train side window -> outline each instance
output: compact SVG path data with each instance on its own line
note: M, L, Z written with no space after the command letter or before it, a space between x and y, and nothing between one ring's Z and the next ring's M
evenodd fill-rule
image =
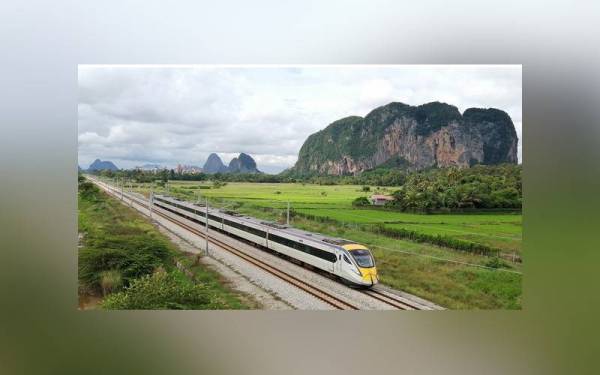
M345 254L343 256L344 261L349 264L351 264L350 260L349 260Z

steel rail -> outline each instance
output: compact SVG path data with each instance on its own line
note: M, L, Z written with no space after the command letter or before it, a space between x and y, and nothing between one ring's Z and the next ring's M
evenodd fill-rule
M307 293L340 310L358 310L358 307L316 287L284 271L282 271L255 257L209 235L208 237L210 242L227 251L243 259L261 269L293 285ZM198 230L155 209L154 213L204 239L207 237L205 233ZM136 201L141 207L146 208L147 203L138 198L133 197L128 194L123 195L129 199ZM105 187L115 194L116 190L106 183Z
M361 292L373 298L402 310L422 310L422 308L415 305L407 302L403 299L398 298L390 294L383 293L380 291L372 289Z

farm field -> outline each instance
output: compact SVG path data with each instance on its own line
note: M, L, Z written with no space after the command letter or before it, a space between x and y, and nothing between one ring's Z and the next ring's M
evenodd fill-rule
M373 194L362 190L362 186L343 185L333 186L290 184L230 183L216 189L209 183L170 181L168 189L168 194L190 201L209 199L213 205L232 208L241 213L269 220L285 220L285 208L289 200L293 209L298 212L334 218L340 221L357 223L358 225L339 225L314 221L301 216L292 217L292 225L302 229L350 239L364 244L371 248L376 259L382 282L392 287L407 291L452 309L493 309L498 308L519 309L521 305L521 265L503 261L497 264L494 258L403 239L390 238L364 230L361 225L381 222L393 228L401 227L429 234L441 234L483 243L492 243L500 247L505 240L507 246L520 247L521 227L521 214L418 214L376 209L352 207L351 201L357 197ZM166 193L168 188L147 184L138 184L135 190L147 195L151 189L158 193Z
M441 235L498 248L508 253L520 253L522 241L522 214L501 213L433 214L409 213L379 209L357 208L352 206L352 202L356 197L372 195L377 187L371 187L372 192L362 192L362 186L352 185L339 185L329 186L305 184L286 184L230 183L217 189L198 189L199 182L180 182L171 182L171 192L180 194L184 198L206 197L217 203L235 202L284 210L288 201L295 212L329 218L345 223L370 224L381 223L387 227L397 229L404 229L430 235ZM394 187L377 190L382 193L390 193L394 191ZM204 183L205 188L211 186Z
M371 249L376 260L379 274L383 283L392 287L406 291L452 309L519 309L521 305L521 265L502 262L501 270L474 267L473 264L488 267L494 264L494 258L458 251L452 251L428 244L399 239L395 239L358 229L337 226L297 217L292 224L297 228L333 236L342 237L362 243ZM282 217L277 211L266 211L256 206L240 206L238 212L268 220L276 220Z

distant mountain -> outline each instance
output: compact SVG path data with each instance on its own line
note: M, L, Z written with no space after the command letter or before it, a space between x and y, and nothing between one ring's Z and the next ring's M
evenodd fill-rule
M115 164L110 161L101 161L100 159L96 159L89 167L88 170L90 171L107 170L116 171L120 169L115 165Z
M240 154L237 158L233 158L229 164L228 171L230 173L261 173L257 168L255 160L250 156L244 153L240 153Z
M209 156L202 169L205 173L211 174L218 173L222 173L227 172L227 168L223 163L220 157L215 153L211 153Z
M241 153L236 157L231 160L228 166L223 163L221 158L215 153L211 153L208 158L202 169L204 173L212 174L217 173L263 173L258 170L256 162L249 154Z
M461 114L455 106L437 102L414 106L394 102L373 110L365 117L352 116L335 121L324 129L309 136L300 150L298 160L291 171L300 174L327 174L332 175L359 174L363 171L381 166L413 170L418 170L434 167L468 167L479 164L517 163L517 147L518 139L512 120L506 112L492 108L485 109L477 108L469 108Z

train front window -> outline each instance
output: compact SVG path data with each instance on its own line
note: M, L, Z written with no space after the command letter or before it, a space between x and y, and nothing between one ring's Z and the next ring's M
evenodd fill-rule
M369 250L364 249L360 249L358 250L351 250L350 253L353 257L357 263L359 267L364 268L369 268L374 267L374 263L373 259Z

